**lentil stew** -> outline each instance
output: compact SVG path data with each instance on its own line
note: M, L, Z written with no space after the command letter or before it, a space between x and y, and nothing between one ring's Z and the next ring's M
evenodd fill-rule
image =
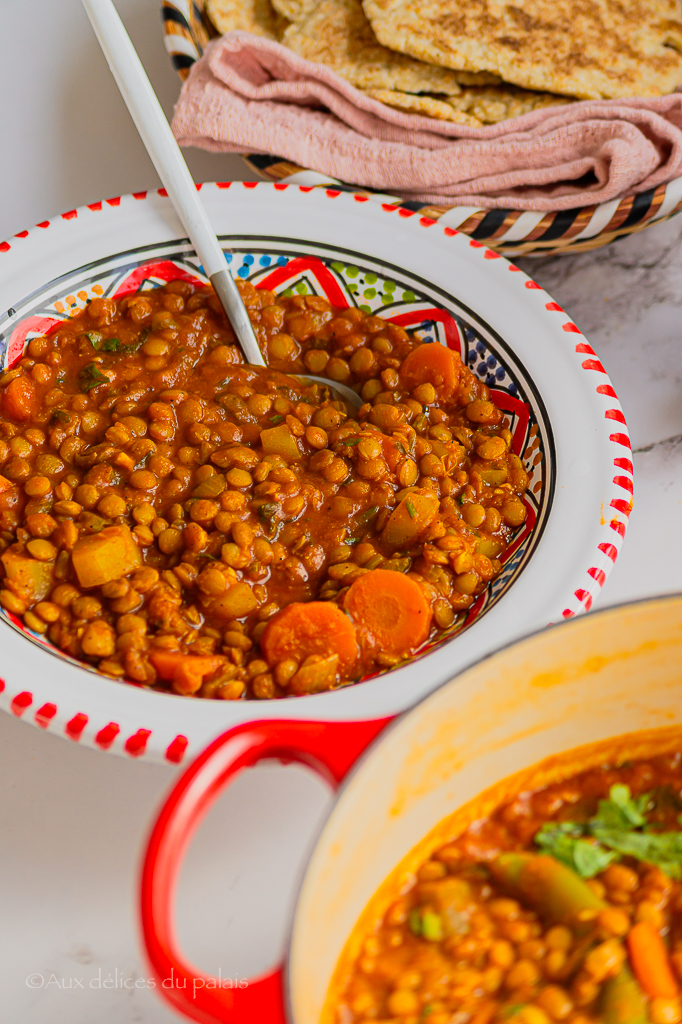
M446 832L440 832L439 844L402 889L395 888L384 899L385 913L358 937L359 954L342 966L329 1018L345 1024L480 1024L511 1021L515 1024L591 1024L678 1024L682 1019L682 756L679 752L641 760L601 765L535 790L518 792L445 843Z
M240 288L270 369L246 367L212 289L180 280L120 299L98 298L47 335L31 339L23 358L0 378L0 536L3 608L60 649L111 677L178 694L223 699L285 697L329 690L398 665L434 638L456 629L473 603L500 573L505 549L526 518L527 473L511 446L510 426L483 385L453 352L357 308L337 309L319 295L282 297L240 281ZM327 389L288 374L320 374L358 389L364 405L354 414Z

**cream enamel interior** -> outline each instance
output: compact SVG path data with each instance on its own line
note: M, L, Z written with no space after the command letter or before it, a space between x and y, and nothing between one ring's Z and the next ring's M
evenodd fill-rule
M644 730L661 729L661 746L682 727L682 597L676 596L613 609L545 631L485 659L434 693L399 721L367 755L346 784L314 850L301 891L293 929L288 982L293 1024L333 1024L331 1015L321 1016L335 967L360 915L390 874L393 891L446 835L439 823L491 787L558 754ZM635 740L624 739L628 753L636 753ZM648 739L641 756L652 752ZM579 753L578 764L590 758Z

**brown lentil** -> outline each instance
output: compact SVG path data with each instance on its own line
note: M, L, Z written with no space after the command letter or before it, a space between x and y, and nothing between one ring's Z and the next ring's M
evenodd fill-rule
M468 368L456 363L457 387L445 398L437 382L414 382L402 367L419 342L403 329L356 309L334 309L320 296L279 297L239 282L258 336L270 355L269 371L245 366L211 289L174 281L168 286L121 299L96 299L49 335L30 340L27 359L0 378L1 465L0 530L6 538L1 605L40 633L49 625L49 640L110 676L126 676L155 688L215 699L270 698L334 687L397 663L396 654L360 648L356 665L347 677L314 651L268 663L259 644L269 623L292 603L322 600L342 607L349 583L378 568L394 569L420 587L430 614L430 639L457 628L468 608L501 570L501 555L527 514L522 498L529 481L519 457L511 453L508 423ZM387 525L397 509L408 509L424 495L437 497L431 520L396 545L387 541ZM355 414L321 387L285 376L310 371L360 389L365 406ZM106 578L92 582L78 574L79 552L100 538L104 550L110 536L123 546L104 560ZM490 470L505 478L502 491L493 483L469 484L470 475ZM117 338L128 350L93 348L93 324L102 340ZM181 672L154 652L172 651L185 662ZM13 570L28 565L28 576Z

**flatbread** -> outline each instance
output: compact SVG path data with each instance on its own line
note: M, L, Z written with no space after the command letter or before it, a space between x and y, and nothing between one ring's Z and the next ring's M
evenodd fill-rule
M364 8L379 41L389 48L444 67L474 71L487 70L518 86L584 99L663 95L682 85L682 20L676 0L364 0Z
M457 95L462 91L453 70L433 66L392 51L378 43L364 13L360 0L320 0L309 7L299 22L291 24L284 34L282 42L300 56L310 61L323 64L360 89L384 89L410 93L441 93L447 95ZM291 9L291 0L284 0L283 6L279 7L281 0L276 0L279 10Z
M273 5L278 13L284 17L289 21L298 24L302 22L310 11L315 7L316 0L273 0Z
M280 41L288 24L287 20L274 10L269 0L206 0L205 10L212 23L221 34L232 31L241 30L278 41Z
M425 95L417 95L382 89L364 89L367 95L389 106L413 113L475 127L481 127L483 122L474 116L456 110L449 102L433 97Z
M564 105L575 100L554 94L523 90L504 83L499 86L463 89L461 96L449 98L447 103L457 110L476 119L485 124L493 124L505 120L521 116L536 109L554 105Z
M414 95L386 90L365 90L368 95L386 104L406 111L474 127L481 127L486 124L494 124L504 120L517 117L539 108L554 105L563 105L574 101L565 97L560 97L552 94L527 91L503 84L495 87L475 87L463 89L460 95L455 97L440 97L421 95Z

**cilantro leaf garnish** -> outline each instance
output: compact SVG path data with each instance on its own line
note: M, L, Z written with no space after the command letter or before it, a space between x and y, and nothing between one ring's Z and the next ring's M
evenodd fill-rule
M613 785L610 790L609 799L599 801L597 814L593 822L599 822L606 828L626 829L646 825L646 819L643 813L649 801L649 796L645 794L635 799L631 797L629 787L625 785Z
M102 341L102 334L97 331L90 331L88 332L84 332L83 336L86 338L95 349L99 349Z
M85 332L84 335L96 350L105 352L130 354L135 352L142 346L149 336L152 330L148 327L144 327L133 343L126 345L118 337L108 338L104 338L101 332L95 331Z
M535 835L535 841L543 851L570 867L583 877L590 878L602 871L615 860L628 856L657 866L671 877L682 878L682 832L652 832L645 813L648 807L656 805L650 793L633 798L628 785L613 785L610 790L608 799L600 800L596 815L587 822L546 822Z
M119 338L108 338L103 341L100 346L101 350L109 352L118 352L128 348L127 346L123 345Z
M79 384L80 390L86 392L103 384L111 382L109 377L102 373L95 363L91 363L81 369L79 376Z

